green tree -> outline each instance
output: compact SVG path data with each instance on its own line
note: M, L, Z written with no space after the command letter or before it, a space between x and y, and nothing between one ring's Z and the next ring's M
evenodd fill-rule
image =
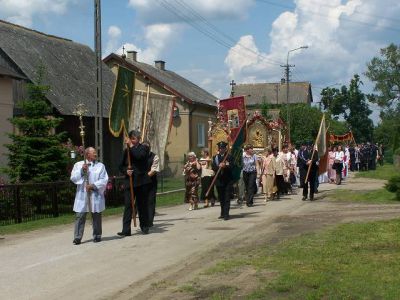
M8 167L4 169L5 173L9 175L11 182L41 182L61 180L66 178L67 174L66 169L68 161L68 155L62 143L65 139L65 133L55 133L55 129L63 119L54 117L50 106L45 96L49 89L49 86L43 85L44 68L39 66L37 84L31 83L27 85L28 98L19 104L22 114L9 119L18 131L9 135L13 143L6 145L9 151L8 156L9 158Z
M392 104L399 105L400 83L400 46L391 43L388 47L381 49L381 57L374 57L367 65L368 70L365 74L369 79L375 83L374 90L379 94L369 95L369 100L376 103L383 108L388 108L392 107Z
M360 86L363 84L360 79L359 75L355 74L348 87L342 86L340 90L333 88L326 88L322 90L321 95L322 96L321 101L325 110L326 110L330 113L337 119L341 116L347 122L355 137L356 141L371 141L373 133L373 123L369 116L372 112L369 108L366 95L360 90Z
M297 144L305 141L314 142L318 134L319 127L322 117L322 112L317 108L311 106L307 104L291 104L290 107L290 119L291 139L292 143ZM337 134L343 134L348 131L346 123L333 119L330 113L326 113L326 124L329 128L328 130ZM286 124L287 120L287 105L283 105L279 107L280 109L280 117Z

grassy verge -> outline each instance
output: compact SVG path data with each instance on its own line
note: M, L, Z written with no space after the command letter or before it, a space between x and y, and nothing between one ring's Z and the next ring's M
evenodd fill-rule
M369 178L387 180L396 175L398 175L399 171L395 169L393 164L386 164L383 166L377 166L376 170L373 170L361 172L357 172L355 176L357 177L355 178Z
M273 246L266 245L258 249L248 248L246 260L238 254L219 263L214 267L205 272L209 276L215 276L221 280L229 274L234 277L240 276L242 271L251 268L256 271L255 287L243 295L245 286L238 289L237 294L233 292L232 299L239 295L244 299L397 299L399 294L400 278L398 271L400 267L400 219L394 220L365 223L345 224L317 233L307 234L294 239L290 239Z
M280 244L278 248L271 251L265 251L257 258L250 262L257 270L267 269L277 270L280 274L272 280L266 281L260 280L260 286L247 299L386 299L395 299L399 296L400 277L398 273L400 266L400 219L397 220L356 224L346 224L325 232L316 234L311 234Z
M372 203L379 204L383 204L400 203L399 201L395 199L395 194L390 192L383 188L378 190L366 191L340 190L336 190L332 193L329 193L328 198L336 201L355 202Z
M23 232L31 231L53 226L61 225L70 224L74 222L74 215L71 207L71 214L65 215L60 216L56 218L48 218L26 222L24 223L0 226L0 235L9 234L13 234ZM184 196L184 192L178 192L173 194L158 196L157 199L157 207L166 207L181 204L183 203ZM103 217L118 215L122 215L123 211L123 207L115 207L111 208L107 208L103 213Z

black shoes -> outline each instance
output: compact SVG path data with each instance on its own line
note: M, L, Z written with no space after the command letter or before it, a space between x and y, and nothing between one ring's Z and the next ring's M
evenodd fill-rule
M131 236L131 233L118 232L117 235L124 237L127 236Z
M226 221L230 219L230 218L231 217L227 216L225 217L224 218L225 222Z
M217 218L219 219L223 219L225 217L223 216L222 215Z
M94 244L95 243L101 242L101 237L95 237L93 240Z
M141 229L143 234L146 234L144 235L149 234L149 227L142 227Z
M304 201L308 200L307 199L307 197L303 196L302 199Z
M73 240L73 244L76 245L77 245L81 244L81 240L80 240L76 238L76 239Z

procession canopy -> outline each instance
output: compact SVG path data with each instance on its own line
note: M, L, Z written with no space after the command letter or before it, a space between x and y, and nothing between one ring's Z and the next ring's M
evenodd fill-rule
M252 116L249 117L247 121L246 140L246 144L250 144L253 145L255 152L263 152L265 148L270 147L277 147L281 150L282 145L285 141L285 138L282 134L285 128L284 122L280 119L272 120L268 120L263 117L258 111L255 111Z

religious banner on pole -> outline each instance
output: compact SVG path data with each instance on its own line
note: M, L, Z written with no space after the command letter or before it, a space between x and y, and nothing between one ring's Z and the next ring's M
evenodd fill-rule
M331 143L340 142L349 141L353 141L354 139L352 132L351 131L343 135L338 135L330 134L329 137L329 142Z
M109 130L115 137L119 137L123 130L127 136L129 128L129 122L133 98L134 85L135 73L121 66L118 66L118 71L116 83L115 83L113 96L110 108L109 123Z
M223 99L217 101L218 114L218 118L221 122L229 124L230 132L230 140L233 142L236 138L242 126L246 121L246 116L245 101L244 96L235 97Z

